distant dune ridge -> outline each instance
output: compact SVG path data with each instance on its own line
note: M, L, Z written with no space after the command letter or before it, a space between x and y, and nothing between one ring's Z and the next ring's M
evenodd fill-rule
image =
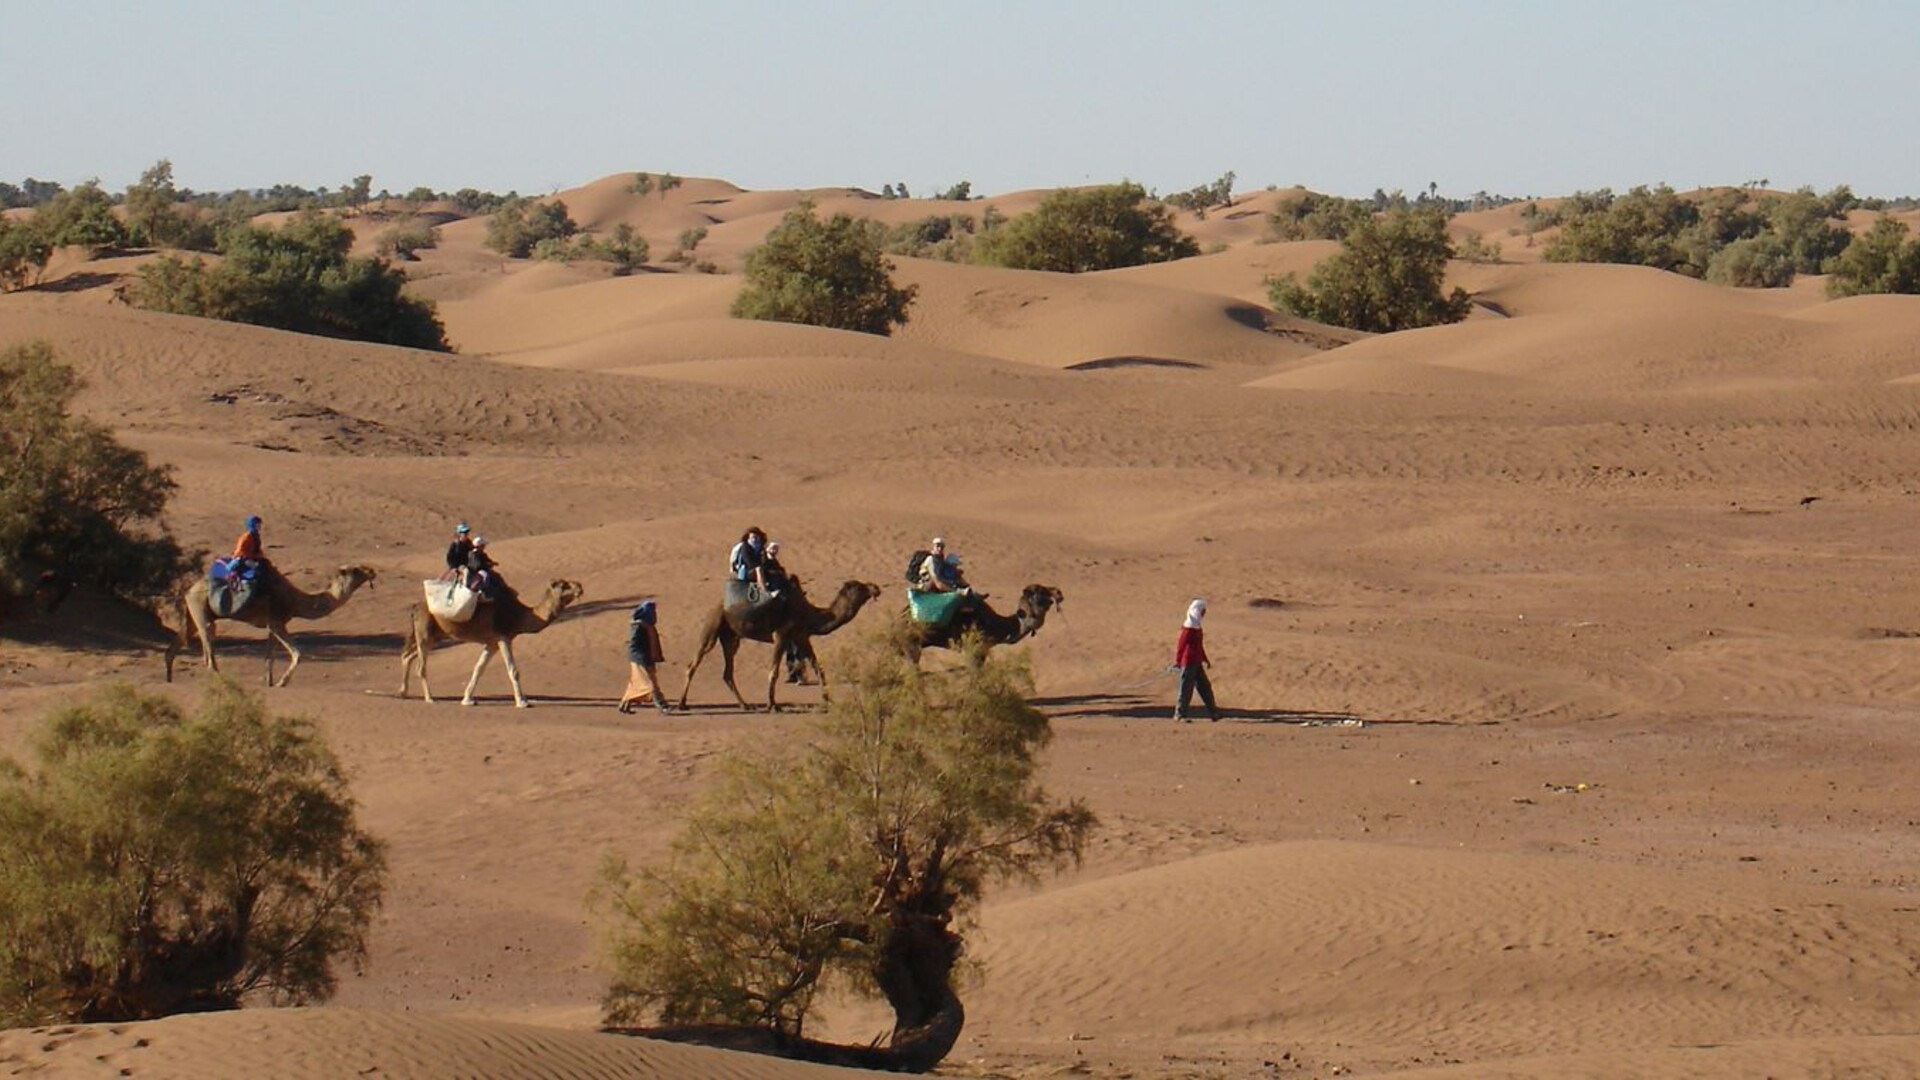
M376 566L381 584L325 622L294 627L306 658L272 707L315 715L350 769L366 828L390 842L393 882L368 963L329 1007L0 1033L0 1063L10 1075L816 1077L828 1069L595 1033L604 976L584 898L604 853L658 860L718 754L796 735L794 718L737 714L711 663L694 679L689 715L618 715L628 610L656 596L672 688L741 529L762 524L809 585L874 580L887 589L846 638L896 615L906 554L942 534L996 605L1043 581L1067 598L1024 654L1056 729L1045 782L1056 796L1085 798L1105 823L1085 866L1056 880L993 891L970 940L969 1023L946 1068L961 1075L1572 1077L1920 1075L1920 845L1907 765L1920 748L1920 578L1909 572L1920 519L1920 296L1825 300L1818 278L1781 290L1736 290L1640 267L1542 263L1520 234L1520 204L1455 217L1451 230L1502 244L1504 262L1450 266L1478 307L1465 323L1376 337L1298 320L1267 307L1266 277L1310 272L1337 242L1265 243L1265 214L1300 190L1253 191L1182 224L1211 255L1077 277L899 257L895 277L919 289L908 323L889 338L728 318L746 253L801 201L894 224L937 214L1030 211L1045 190L958 202L881 198L851 188L751 192L712 178L638 196L625 172L558 194L585 229L630 225L651 242L654 267L614 278L605 264L510 261L484 248L485 219L454 220L407 271L460 352L433 354L138 311L115 295L148 256L55 260L45 287L0 296L0 344L44 338L89 381L79 407L178 472L170 525L189 545L223 548L248 512L262 514L271 557L308 588L343 562ZM485 534L509 581L581 580L587 594L567 619L515 648L534 709L515 711L496 664L474 709L393 697L405 613L458 520ZM0 753L18 755L45 711L115 677L159 687L158 636L80 600L0 649ZM1175 726L1165 668L1188 600L1209 597L1208 642L1225 722ZM834 998L810 1036L866 1042L887 1032L884 1009ZM240 628L222 638L223 667L250 682L264 666L261 636ZM699 226L714 274L661 266L682 232ZM443 695L474 657L450 646L434 658ZM741 650L743 688L768 675L766 648ZM818 706L818 688L782 687L782 699ZM366 250L386 219L354 223ZM168 693L197 694L197 668Z

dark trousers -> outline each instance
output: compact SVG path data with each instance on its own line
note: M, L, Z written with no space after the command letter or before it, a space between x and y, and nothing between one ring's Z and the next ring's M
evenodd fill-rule
M1217 721L1219 712L1204 664L1192 663L1180 669L1180 676L1178 700L1174 715L1176 719L1184 719L1190 707L1196 688L1211 717Z

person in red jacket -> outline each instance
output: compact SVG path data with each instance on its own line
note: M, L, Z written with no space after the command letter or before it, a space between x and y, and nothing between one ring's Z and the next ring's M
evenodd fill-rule
M1174 662L1180 673L1178 698L1173 719L1182 722L1191 722L1187 714L1196 688L1208 711L1210 720L1218 721L1219 713L1206 669L1210 665L1205 651L1202 624L1207 605L1204 598L1196 598L1190 604L1177 640Z

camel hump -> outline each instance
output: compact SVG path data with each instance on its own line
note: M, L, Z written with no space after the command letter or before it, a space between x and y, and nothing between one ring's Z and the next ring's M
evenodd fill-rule
M747 612L756 613L766 610L779 602L784 593L771 593L760 588L756 582L733 579L726 582L723 605L730 612L743 613Z
M931 592L909 589L908 593L909 609L914 622L942 629L950 623L968 598L966 594L958 592Z
M427 609L432 615L451 623L466 622L472 618L480 601L480 594L456 580L423 580L423 587Z

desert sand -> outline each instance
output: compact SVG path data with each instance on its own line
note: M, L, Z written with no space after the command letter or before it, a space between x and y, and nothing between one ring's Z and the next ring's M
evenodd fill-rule
M1268 311L1263 276L1309 269L1338 245L1256 243L1275 191L1183 223L1213 255L1079 278L898 259L920 299L894 338L728 319L742 257L797 200L895 221L987 205L868 199L852 191L756 192L697 178L665 196L627 194L624 173L561 195L588 228L632 224L662 253L695 224L718 275L505 261L482 248L483 221L455 222L411 270L416 291L437 301L459 355L430 354L142 312L114 299L138 259L57 264L46 287L0 297L0 344L42 337L89 380L80 406L178 473L171 525L190 543L218 549L257 511L275 562L312 589L338 564L370 563L382 579L324 622L295 625L306 659L272 707L316 716L351 770L366 826L391 843L392 883L365 969L326 1007L0 1034L5 1075L805 1077L831 1070L593 1033L605 980L584 898L603 855L660 858L717 755L794 735L806 717L737 712L710 662L694 681L688 715L618 715L627 610L656 595L674 691L734 538L759 523L820 595L849 578L888 588L844 635L877 625L900 607L904 558L940 533L999 605L1032 581L1064 589L1065 605L1023 652L1056 731L1046 783L1088 801L1104 822L1084 866L991 894L970 937L969 1025L943 1071L963 1075L1577 1077L1920 1076L1920 801L1909 787L1920 742L1920 587L1909 574L1920 505L1920 297L1825 300L1817 280L1770 292L1728 289L1642 268L1541 264L1499 210L1457 226L1502 242L1507 262L1453 267L1480 306L1459 325L1370 338ZM497 664L474 707L396 699L404 615L458 519L472 522L517 584L579 579L587 597L565 620L516 647L534 709L515 710ZM17 754L45 711L113 678L192 699L206 680L193 663L166 688L153 628L81 598L0 647L0 752ZM1222 722L1174 725L1166 666L1187 600L1204 595ZM887 1028L873 1003L835 1002L817 1033L864 1042ZM225 670L258 685L265 637L242 627L222 637ZM456 700L475 654L471 645L434 654L435 693ZM768 648L744 647L740 682L750 700L764 693ZM784 687L783 699L813 708L818 689ZM1016 214L1044 192L991 199Z

